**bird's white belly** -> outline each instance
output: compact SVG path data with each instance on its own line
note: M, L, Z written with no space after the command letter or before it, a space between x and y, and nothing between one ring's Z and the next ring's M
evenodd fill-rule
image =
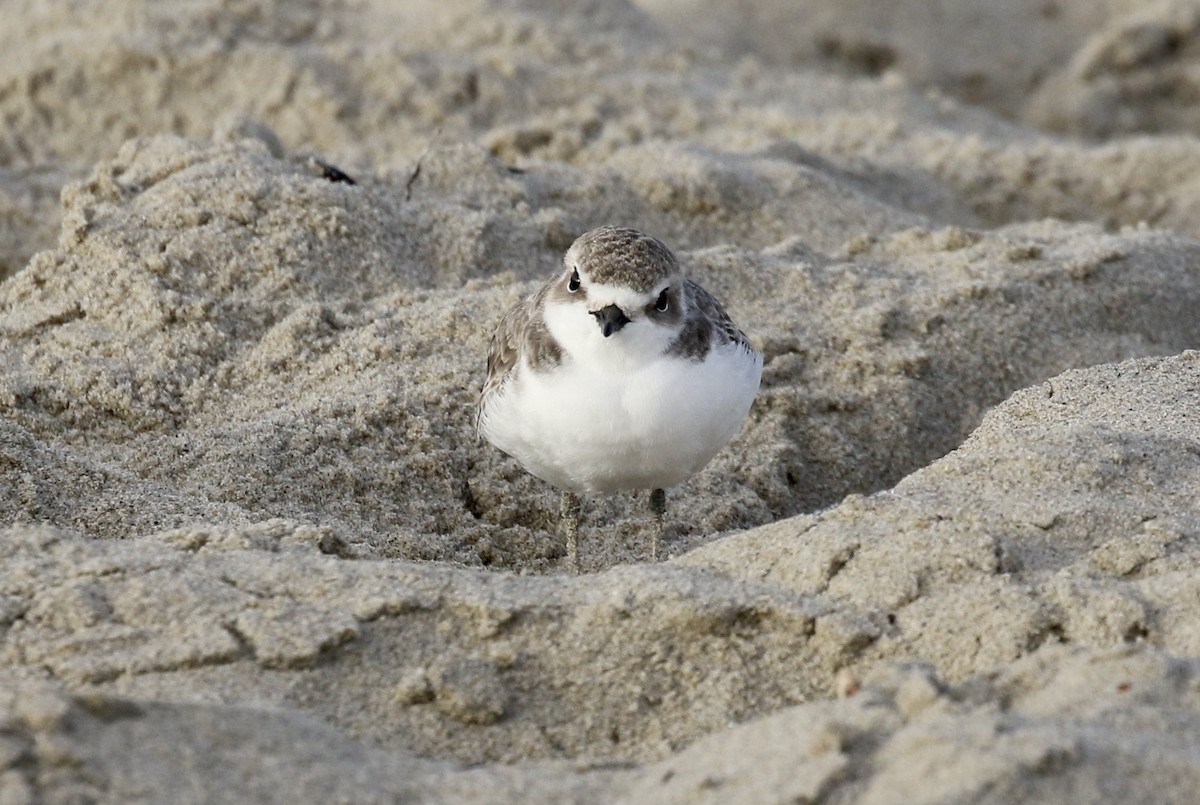
M481 429L488 440L520 461L528 471L561 488L580 493L608 493L633 489L665 488L678 484L702 468L740 429L759 386L761 357L728 344L712 351L703 362L667 356L630 371L615 373L587 368L568 358L553 371L538 374L525 368L487 405Z

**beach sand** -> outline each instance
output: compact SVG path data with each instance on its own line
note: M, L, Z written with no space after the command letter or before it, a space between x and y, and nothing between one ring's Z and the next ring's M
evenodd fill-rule
M1192 3L899 3L753 2L740 11L706 0L221 3L154 4L93 0L59 11L29 0L0 5L0 592L0 802L419 801L444 802L1191 802L1200 786L1200 421L1200 104L1195 103L1200 7ZM744 430L704 471L668 495L667 561L651 565L645 494L587 501L578 577L566 573L555 491L475 436L473 410L491 332L504 310L552 274L575 235L604 222L635 226L664 239L765 353L763 384Z

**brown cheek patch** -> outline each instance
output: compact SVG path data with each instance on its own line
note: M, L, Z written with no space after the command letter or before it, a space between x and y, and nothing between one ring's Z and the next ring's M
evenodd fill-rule
M683 329L667 350L667 354L680 356L693 360L703 360L710 350L712 341L712 326L706 318L692 318L687 321Z

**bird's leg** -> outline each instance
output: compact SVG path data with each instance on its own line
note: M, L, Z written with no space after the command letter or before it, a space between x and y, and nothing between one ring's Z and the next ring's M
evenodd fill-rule
M580 522L581 518L582 504L579 496L571 492L563 491L560 500L560 519L566 531L567 553L566 559L569 571L578 574L580 570L577 545Z
M651 561L657 563L665 529L666 498L665 489L657 488L652 491L650 498L650 507L655 519L655 524L651 548Z

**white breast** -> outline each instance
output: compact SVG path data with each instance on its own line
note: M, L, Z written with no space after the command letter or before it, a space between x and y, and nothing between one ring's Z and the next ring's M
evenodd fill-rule
M561 488L584 494L671 487L700 470L740 429L758 389L762 365L761 355L729 343L711 351L704 362L666 355L632 365L598 364L598 369L565 355L563 363L549 372L535 373L524 365L486 406L481 423L482 435L502 450L518 459L529 472Z

